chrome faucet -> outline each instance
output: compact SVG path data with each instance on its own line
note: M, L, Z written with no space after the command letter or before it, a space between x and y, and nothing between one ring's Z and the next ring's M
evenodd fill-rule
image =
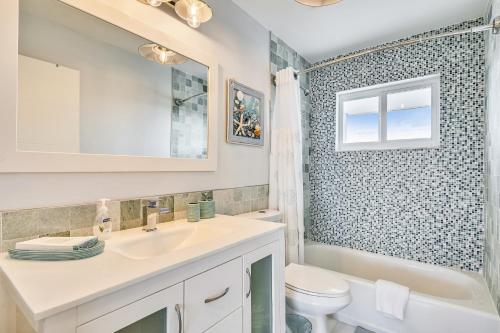
M143 207L143 214L142 219L143 231L150 232L157 230L157 225L159 217L160 211L157 201L153 200L150 200L147 205Z
M157 224L161 221L160 216L171 213L171 208L158 208L158 200L149 200L147 205L143 207L142 217L142 221L143 231L150 232L157 230Z

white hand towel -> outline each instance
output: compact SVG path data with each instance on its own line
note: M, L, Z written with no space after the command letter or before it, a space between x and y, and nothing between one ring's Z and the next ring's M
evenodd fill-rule
M89 236L87 237L44 237L27 241L21 242L16 243L15 248L19 250L47 251L51 251L55 252L60 251L71 251L77 248L82 246L91 241L96 239L96 236Z
M397 318L395 319L403 320L406 306L408 302L409 296L410 291L408 287L392 282L384 280L377 280L375 284L376 292L376 310L390 317Z

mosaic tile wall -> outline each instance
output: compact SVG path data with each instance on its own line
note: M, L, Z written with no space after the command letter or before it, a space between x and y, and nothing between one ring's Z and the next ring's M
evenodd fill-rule
M309 75L303 75L299 77L302 91L301 103L303 139L304 189L304 213L305 235L307 239L310 231L310 192L309 169L310 125L311 104L310 97L305 95L304 91L309 89L310 85L310 80ZM301 70L310 67L310 63L291 48L281 39L271 33L270 49L271 69L271 74L275 75L277 71L291 66L297 70ZM274 105L275 89L275 85L272 86L271 107L271 112Z
M483 34L467 34L367 55L314 72L311 76L312 106L311 123L311 155L310 160L312 239L316 241L429 263L476 271L483 267L484 233L484 195L485 75L485 42ZM437 149L343 152L335 153L335 114L336 92L427 75L441 73L441 147ZM479 19L430 32L425 35L466 28L482 24L483 20Z
M201 95L184 102L182 106L173 105L172 110L172 117L171 152L171 156L181 158L207 158L208 125L207 110L207 95ZM176 99L182 100L202 93L206 93L208 85L207 81L173 68L172 71L172 96Z
M96 215L96 203L89 203L80 205L61 207L40 208L0 212L0 248L3 252L14 246L16 242L46 236L83 236L92 235L92 229ZM199 201L202 197L213 198L216 204L216 214L235 215L268 208L268 198L269 188L267 184L247 187L165 195L160 195L152 198L158 199L160 208L168 208L168 212L160 215L160 223L186 218L187 203ZM130 229L142 226L142 208L150 198L135 198L137 199L118 200L112 201L109 206L114 231Z
M486 234L485 265L484 269L485 277L497 307L500 313L500 35L494 35L490 34L488 38L487 49L487 74L488 78L487 83L487 102L486 121L487 125L486 146L487 163L486 174L487 197L486 212ZM500 15L500 0L495 0L488 21L493 17Z

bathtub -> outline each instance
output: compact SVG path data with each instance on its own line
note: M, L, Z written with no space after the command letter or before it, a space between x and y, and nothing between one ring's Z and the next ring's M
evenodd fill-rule
M353 326L360 326L378 333L500 333L500 320L484 280L480 274L462 272L438 266L329 245L310 242L305 244L305 264L325 268L339 273L350 283L352 300L350 305L335 315L337 319ZM389 280L409 287L411 291L404 321L386 317L375 310L375 293L374 282L379 279Z

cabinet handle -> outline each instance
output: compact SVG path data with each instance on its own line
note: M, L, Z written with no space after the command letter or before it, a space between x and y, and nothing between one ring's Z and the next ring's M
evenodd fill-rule
M250 268L246 268L246 274L248 275L249 281L249 289L247 293L246 294L246 298L249 298L251 294L252 290L252 282L251 278L252 276L250 270Z
M179 333L182 333L182 327L183 327L181 311L179 303L175 305L175 310L177 314L179 326Z
M230 288L228 286L224 291L224 292L217 296L210 298L204 300L205 304L210 303L216 301L221 298L223 297L229 292Z

